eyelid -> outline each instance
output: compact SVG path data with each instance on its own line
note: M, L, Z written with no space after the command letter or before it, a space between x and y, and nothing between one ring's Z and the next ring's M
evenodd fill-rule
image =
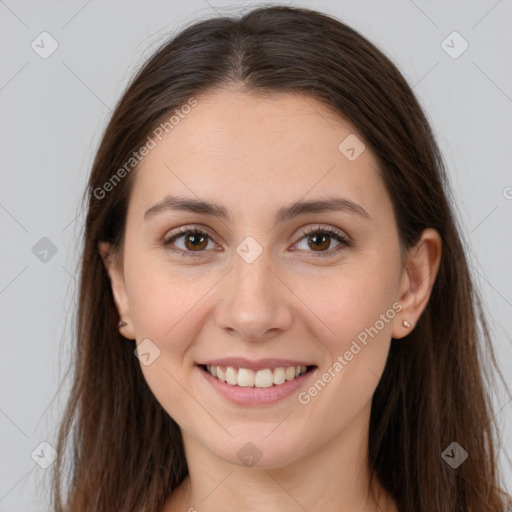
M303 236L315 233L320 233L318 232L326 233L339 236L340 237L351 243L350 237L343 231L337 228L327 225L323 224L313 225L309 225L304 228L301 228L300 234L303 238ZM301 240L299 238L297 241Z

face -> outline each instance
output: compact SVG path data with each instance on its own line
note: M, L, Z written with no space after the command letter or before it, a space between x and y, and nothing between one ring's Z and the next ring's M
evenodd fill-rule
M401 300L409 283L401 263L399 242L392 205L371 152L355 128L312 98L290 94L263 97L241 92L219 91L196 97L197 105L153 148L137 170L130 199L121 263L110 272L120 317L128 324L122 333L141 344L141 367L148 385L164 409L178 423L184 435L213 456L238 465L246 464L247 456L264 468L290 464L340 440L346 432L367 429L371 399L387 359L391 337L403 337ZM219 208L177 208L170 198L211 203ZM301 208L292 204L333 200L334 207ZM219 381L225 371L237 386ZM295 379L293 366L308 372ZM217 379L204 369L210 362Z

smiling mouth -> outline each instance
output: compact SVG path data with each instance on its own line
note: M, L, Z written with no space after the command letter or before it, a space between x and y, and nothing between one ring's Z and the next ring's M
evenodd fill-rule
M317 366L300 366L278 367L273 369L266 368L255 371L247 368L239 368L230 366L224 367L212 365L198 365L202 370L208 373L219 381L235 387L246 387L263 388L276 387L300 377L315 369Z

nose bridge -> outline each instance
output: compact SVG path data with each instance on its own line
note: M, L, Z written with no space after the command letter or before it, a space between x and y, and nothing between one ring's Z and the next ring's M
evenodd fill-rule
M234 268L234 278L235 284L234 289L243 299L248 297L269 304L270 295L265 297L265 290L269 291L272 287L271 281L275 278L270 270L270 258L269 251L266 250L253 261L249 261L238 255L235 259Z
M283 294L282 285L271 269L271 251L260 247L258 256L255 252L257 248L252 240L246 240L239 245L233 260L233 269L228 278L223 291L224 295L217 312L217 319L219 326L226 329L238 331L240 337L254 340L261 339L267 331L286 329L291 319L291 315Z

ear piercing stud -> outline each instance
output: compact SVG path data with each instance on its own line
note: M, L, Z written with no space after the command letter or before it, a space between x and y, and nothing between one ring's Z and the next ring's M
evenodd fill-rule
M118 326L120 328L121 328L127 325L128 324L123 321L119 321Z

